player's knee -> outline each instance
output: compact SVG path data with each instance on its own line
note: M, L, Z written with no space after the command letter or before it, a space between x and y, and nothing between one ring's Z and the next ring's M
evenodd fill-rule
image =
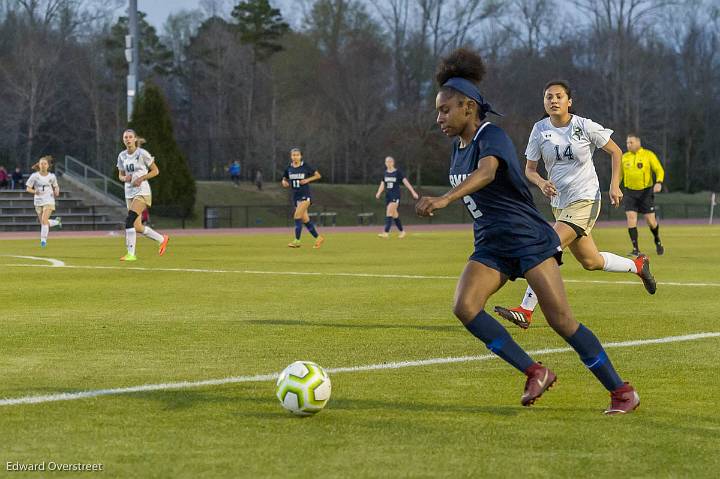
M136 228L135 221L138 217L139 216L137 212L130 210L132 211L129 211L125 221L125 228L127 229Z
M453 306L453 314L464 324L466 324L474 319L474 318L485 305L478 305L476 301L472 301L462 298L457 298Z
M602 270L604 266L604 260L602 256L598 255L595 257L589 257L581 258L580 262L584 269L590 271L598 270Z
M554 331L564 337L568 337L574 334L576 321L570 310L565 311L560 311L549 315L545 314L549 324Z

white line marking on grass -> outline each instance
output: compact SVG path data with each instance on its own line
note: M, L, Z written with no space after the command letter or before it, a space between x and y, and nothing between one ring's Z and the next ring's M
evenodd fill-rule
M634 285L642 284L637 281L624 281L596 280L587 280L569 279L563 278L564 283L596 284L611 284ZM720 283L707 283L685 282L680 282L658 281L657 285L674 286L701 287L720 287Z
M0 399L0 406L27 405L63 401L68 401L106 396L145 392L178 390L241 383L274 381L278 376L278 372L258 375L230 377L229 378L141 385L128 387L103 389L69 393L63 393L40 396L29 396L14 398ZM455 357L436 358L344 367L329 368L325 370L330 374L347 373L417 367L445 364L450 364L489 360L499 358L493 354ZM720 337L720 332L704 332L678 336L673 336L658 338L606 343L604 348L624 348L628 347L689 341ZM564 347L527 351L531 355L544 355L571 352L572 348Z
M63 265L58 267L70 269L107 270L122 270L154 272L177 272L200 273L225 274L247 274L262 275L319 276L374 278L407 279L451 279L456 280L458 276L439 276L392 274L356 273L332 272L319 272L277 271L243 270L205 269L193 268L161 268L110 266L80 265ZM50 267L49 265L33 264L5 264L6 267Z
M5 255L3 256L14 258L23 259L27 259L41 261L46 261L50 263L50 265L39 265L35 264L21 265L15 265L18 266L35 267L39 266L46 267L66 267L66 265L63 261L51 258L46 258L30 256Z
M273 275L331 277L381 278L386 279L457 280L460 276L422 275L398 274L355 273L337 272L286 271L236 270L189 268L158 268L122 266L74 265L58 265L54 266L38 264L6 264L0 266L11 267L58 267L70 269L101 270L130 271L159 272L176 272L224 274ZM578 279L564 279L564 283L591 284L627 285L641 285L639 281L582 280ZM667 282L659 281L657 285L672 286L699 287L720 287L720 283L688 282Z

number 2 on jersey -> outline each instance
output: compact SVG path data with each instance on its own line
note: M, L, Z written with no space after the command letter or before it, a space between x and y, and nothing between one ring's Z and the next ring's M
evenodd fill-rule
M561 158L560 153L560 147L559 145L555 145L556 157L556 161L560 161L563 159L570 161L574 161L574 156L572 150L571 145L567 145L563 153L563 158Z
M463 197L463 201L471 215L474 219L481 218L482 214L477 205L470 195L468 195Z

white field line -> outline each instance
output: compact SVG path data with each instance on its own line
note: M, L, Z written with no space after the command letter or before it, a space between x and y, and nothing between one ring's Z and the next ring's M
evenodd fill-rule
M234 270L189 268L155 268L128 266L69 265L21 264L3 264L4 267L22 267L45 268L52 267L72 269L158 272L176 272L222 274L274 275L288 276L345 277L370 278L399 279L444 280L457 280L459 276L425 275L391 274L359 273L335 272L289 271ZM625 285L640 285L640 281L628 281L564 279L564 283ZM672 286L697 287L720 287L720 283L690 282L677 282L659 281L657 285Z
M7 257L23 259L27 259L41 261L46 261L50 263L50 265L42 265L48 267L62 267L66 266L65 262L57 259L50 258L46 258L30 256L2 255Z
M68 401L106 396L145 392L177 390L241 383L274 381L278 376L278 372L265 374L195 381L189 381L142 385L127 387L92 390L70 393L63 393L40 396L29 396L14 398L0 399L0 406L11 406L37 404L62 401ZM331 374L384 370L470 362L498 359L492 354L474 356L452 357L382 363L366 365L330 368L325 370ZM623 348L647 345L691 341L720 337L720 332L705 332L686 335L606 343L604 348ZM569 352L574 351L568 347L529 351L529 355L543 355Z

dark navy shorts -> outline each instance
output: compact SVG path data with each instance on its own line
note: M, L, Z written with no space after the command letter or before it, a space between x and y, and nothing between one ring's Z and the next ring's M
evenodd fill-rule
M304 195L300 196L294 197L294 203L296 207L300 204L299 203L306 201L310 201L312 204L311 198L312 197L307 195Z
M512 257L503 257L489 251L477 250L470 256L469 260L480 263L504 274L512 281L519 277L524 278L525 273L549 258L554 257L558 263L558 265L562 265L562 251L559 246L547 250L541 254L536 254Z
M399 205L400 199L401 198L396 198L386 197L385 202L387 207L390 203L398 203Z

